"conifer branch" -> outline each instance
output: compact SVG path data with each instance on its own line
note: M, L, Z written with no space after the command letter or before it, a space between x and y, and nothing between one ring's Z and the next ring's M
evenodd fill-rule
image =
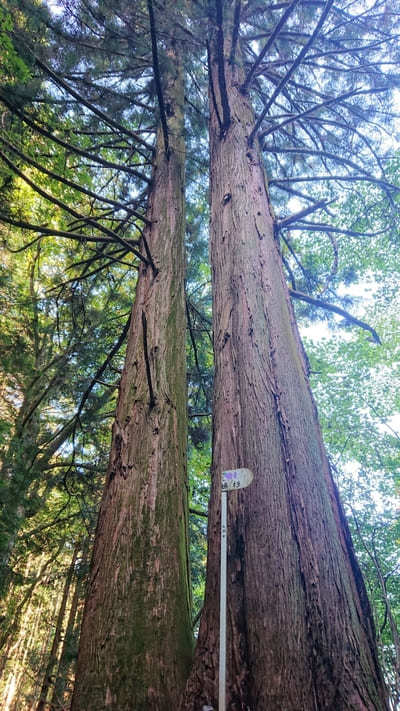
M369 172L365 170L358 164L344 157L328 151L323 150L322 148L318 150L300 146L299 147L291 148L284 146L269 146L262 149L266 152L277 154L287 154L296 156L299 155L306 155L315 156L327 159L340 165L352 168L354 171L362 173L369 176Z
M282 28L294 10L299 0L292 0L291 4L289 5L269 37L264 47L256 59L246 77L241 87L241 90L244 95L247 91L258 68L269 49L270 49L277 38Z
M341 182L369 182L378 186L386 192L388 190L396 193L400 192L400 187L381 179L375 178L370 175L351 175L329 174L324 175L304 176L300 176L276 178L269 180L268 183L271 186L275 186L280 187L281 184L304 182L336 181Z
M48 193L35 183L25 174L0 150L0 158L39 195L71 215L79 221L84 221L84 222L107 235L113 241L118 242L132 252L142 261L147 264L147 260L139 251L132 248L131 244L115 232L106 227L96 220L82 215L68 205L52 195Z
M356 318L345 310L324 300L312 297L307 294L289 288L289 294L294 298L322 308L329 311L336 313L341 316L350 323L354 324L365 330L369 331L377 344L381 345L381 340L375 329L374 329L368 324Z
M122 209L126 211L144 222L148 222L145 217L129 206L129 204L124 204L116 200L102 196L65 177L55 173L36 161L26 154L21 151L15 146L0 135L0 140L6 147L17 155L26 163L31 165L41 172L55 180L84 194L100 202L111 205L118 209Z
M259 138L260 140L272 133L290 124L303 118L309 117L318 112L323 108L331 106L340 102L343 102L349 98L350 98L364 94L370 94L371 90L354 89L356 90L349 91L334 97L329 98L319 103L304 111L292 115L284 120L280 123L274 123L273 125L259 133Z
M359 232L354 230L336 227L327 223L316 223L303 221L298 224L293 224L289 227L291 231L298 231L321 232L341 234L354 237L375 237L381 234L387 233L388 228L386 225L383 229L372 232Z
M0 221L10 225L35 232L40 233L39 237L20 248L15 250L7 246L8 251L15 253L23 251L32 245L44 235L51 236L58 236L78 241L84 244L89 242L104 244L115 244L115 239L89 235L61 230L45 226L31 224L25 221L15 219L7 215L0 213ZM136 256L139 256L143 262L143 257L140 253L133 249L133 246L139 246L138 240L125 240L130 246L129 251L133 252Z
M276 228L279 230L287 227L297 220L306 216L326 206L334 201L328 200L323 199L308 207L302 210L297 213L284 218L280 220L276 223Z
M130 167L123 164L108 160L90 152L78 147L59 138L53 133L42 126L32 119L25 113L8 100L0 89L0 100L4 105L8 107L12 114L18 116L23 122L41 135L67 150L68 151L85 158L96 164L132 175L140 180L150 184L151 180L148 176ZM145 217L139 216L145 222Z
M121 334L103 362L94 375L90 383L82 397L77 411L75 416L74 435L76 430L76 424L79 420L84 406L92 390L105 371L114 356L118 353L126 338L130 324L131 317L130 314Z
M103 122L103 123L132 138L138 143L150 151L154 151L154 146L148 143L135 132L129 129L108 116L76 91L47 65L38 58L29 48L36 63L52 80L56 84L65 91L72 96L81 104L85 106Z
M264 108L261 114L257 120L248 140L250 146L251 146L262 122L273 104L294 72L301 63L304 57L316 39L332 7L334 0L327 0L325 7L315 28L312 34L285 75L281 80Z

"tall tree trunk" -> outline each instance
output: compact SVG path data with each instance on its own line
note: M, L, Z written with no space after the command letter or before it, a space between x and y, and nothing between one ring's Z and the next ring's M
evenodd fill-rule
M44 678L41 689L40 697L35 711L42 711L45 707L48 693L53 681L52 677L57 661L62 632L69 594L74 573L75 565L80 544L78 541L75 546L72 558L65 581L59 610L53 639L46 668Z
M255 122L250 100L240 92L241 74L238 51L235 62L229 64L231 27L222 24L217 12L210 40L211 239L215 365L212 484L209 525L209 548L206 594L193 669L182 706L185 711L201 709L203 704L217 708L218 682L220 472L230 468L249 467L256 475L249 489L229 493L227 703L229 711L323 711L387 709L384 687L378 664L372 616L349 533L325 453L307 375L307 369L282 268L259 147L249 145L248 139Z
M192 651L187 543L186 420L185 320L184 293L184 153L183 122L183 75L175 49L172 45L164 58L163 88L168 127L169 149L165 151L163 131L158 132L153 179L147 215L151 225L145 229L145 238L158 272L142 265L139 275L113 434L109 468L98 521L89 587L83 621L75 687L72 704L73 711L128 710L170 710L175 708L187 677Z

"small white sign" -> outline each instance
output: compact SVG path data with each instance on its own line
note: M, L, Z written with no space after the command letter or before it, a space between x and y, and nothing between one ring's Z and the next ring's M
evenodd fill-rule
M253 473L249 469L245 468L229 470L222 472L222 479L221 483L222 491L236 490L247 487L251 483L253 479Z

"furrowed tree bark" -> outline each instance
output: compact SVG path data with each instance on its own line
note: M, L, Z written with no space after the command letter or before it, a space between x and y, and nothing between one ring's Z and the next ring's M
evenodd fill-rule
M169 135L169 151L165 150L162 130L158 134L153 179L147 215L150 225L145 228L145 239L158 273L142 264L140 268L116 415L108 473L98 521L88 594L84 614L75 688L72 703L72 711L141 711L166 711L175 708L185 683L192 654L187 537L186 439L187 435L186 404L184 273L184 192L183 75L176 48L171 44L164 56L164 74L162 79Z
M197 711L205 705L217 708L218 688L220 472L229 468L248 467L255 473L254 483L246 490L228 493L228 591L227 708L231 711L323 711L369 711L386 709L385 691L379 667L371 611L341 505L324 450L316 410L309 385L306 364L282 268L258 142L251 149L247 143L255 122L249 98L238 90L243 81L238 47L235 66L229 65L231 27L225 19L225 47L221 48L214 22L210 42L210 68L213 87L210 93L211 207L211 250L213 293L215 371L212 482L209 523L209 547L206 592L193 668L181 706L186 711ZM221 122L221 53L223 57L230 118L228 127Z

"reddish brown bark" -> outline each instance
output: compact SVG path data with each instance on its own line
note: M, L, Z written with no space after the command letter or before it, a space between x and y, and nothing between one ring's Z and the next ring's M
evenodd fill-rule
M221 32L213 28L210 47L212 85L210 134L211 162L211 249L213 292L215 371L212 489L209 524L209 548L206 594L194 664L181 708L196 711L207 705L217 709L218 681L220 475L223 470L242 466L252 469L256 477L249 489L229 493L228 558L228 711L323 711L368 711L387 708L381 674L378 667L373 624L366 592L323 446L315 407L308 382L306 365L283 273L259 148L247 143L255 121L249 99L240 92L242 77L237 62L229 65L230 46L221 47ZM223 106L220 57L225 53L223 64L229 110Z
M185 683L192 650L187 551L186 400L184 276L184 193L183 86L182 70L172 48L162 78L167 115L169 150L165 151L162 131L158 136L153 178L147 217L151 224L144 232L157 272L142 265L138 280L113 435L109 467L97 528L88 595L84 614L75 688L72 704L73 711L131 711L140 709L166 711L174 708Z

